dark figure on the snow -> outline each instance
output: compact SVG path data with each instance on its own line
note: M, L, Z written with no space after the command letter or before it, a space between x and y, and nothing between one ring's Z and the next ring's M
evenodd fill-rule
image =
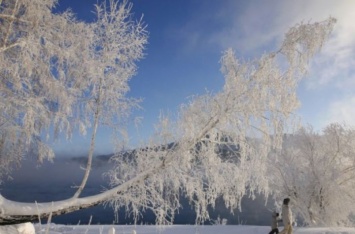
M289 198L285 198L283 201L282 210L282 219L284 227L284 229L279 233L282 234L292 234L293 229L292 228L292 213L289 204L290 200Z
M278 214L275 210L272 214L271 227L272 230L268 233L271 234L277 234L279 233L278 224L279 220L280 222L279 216L279 212Z

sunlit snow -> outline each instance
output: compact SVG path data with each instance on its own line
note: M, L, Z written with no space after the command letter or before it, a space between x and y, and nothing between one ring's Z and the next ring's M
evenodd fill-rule
M240 234L265 234L270 231L270 227L266 226L231 225L220 225L205 226L183 225L162 226L144 225L115 225L117 226L109 225L92 225L88 226L86 225L59 225L51 224L49 227L49 234L106 234L110 233L121 234ZM355 234L355 228L335 227L321 227L317 228L305 227L294 227L294 234ZM0 234L32 234L30 225L26 225L29 229L27 230L23 228L21 233L16 230L20 230L19 226L0 226ZM36 224L35 229L37 234L46 233L48 226ZM280 230L282 230L281 226Z

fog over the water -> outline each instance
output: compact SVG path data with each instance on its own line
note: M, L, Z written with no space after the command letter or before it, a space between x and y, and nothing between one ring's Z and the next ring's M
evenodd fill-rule
M76 192L76 187L80 184L84 171L86 161L86 157L57 157L54 162L46 162L39 164L34 160L24 160L20 168L15 169L11 175L12 179L6 180L0 187L0 191L1 195L9 199L22 202L47 202L69 198ZM265 208L265 200L259 197L255 201L245 197L242 202L242 212L236 210L234 215L229 212L224 206L222 201L218 201L215 210L211 212L211 219L216 220L218 216L222 219L227 219L229 224L269 225L271 214L273 207L273 202L269 202ZM88 209L82 210L53 218L51 222L65 224L87 224L92 216L92 224L112 224L115 220L113 209L108 205L101 205ZM94 157L93 166L88 183L83 192L82 196L97 194L99 192L109 187L107 178L103 175L110 167L109 159L110 155ZM194 224L195 220L195 215L193 210L186 201L182 201L183 207L176 216L174 224ZM133 224L133 220L125 215L123 208L119 214L118 224ZM154 223L155 217L149 212L144 214L139 223L150 224ZM206 222L208 225L214 221Z

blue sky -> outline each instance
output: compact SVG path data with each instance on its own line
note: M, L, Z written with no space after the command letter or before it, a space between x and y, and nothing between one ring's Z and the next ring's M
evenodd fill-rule
M187 102L191 96L205 93L206 89L217 93L223 85L223 77L220 71L219 59L223 51L230 47L234 48L237 56L246 59L258 57L263 53L274 50L282 40L285 32L296 23L323 20L330 16L338 19L333 35L322 51L312 62L308 77L301 84L298 90L301 106L297 113L305 123L309 123L319 130L331 122L344 122L355 126L355 23L355 0L298 0L270 1L256 0L245 1L239 0L132 0L134 17L138 18L142 16L149 32L149 44L147 45L145 58L138 63L138 73L130 82L131 91L130 96L143 98L141 105L144 110L134 113L143 117L142 123L137 131L132 125L130 133L133 143L152 134L161 111L175 113L179 105ZM93 6L98 0L59 0L58 11L70 7L80 20L90 21L94 19ZM83 154L88 147L89 135L82 139L74 138L71 143L59 142L54 149L60 154ZM97 153L112 153L108 132L104 129L98 129Z

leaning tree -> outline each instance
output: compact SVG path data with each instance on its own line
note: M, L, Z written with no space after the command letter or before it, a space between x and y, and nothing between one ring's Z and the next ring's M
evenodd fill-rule
M0 40L1 87L0 146L1 165L7 165L19 161L23 155L34 153L41 159L55 156L42 137L54 137L63 131L70 137L75 130L84 133L88 127L92 127L92 140L88 155L88 162L82 184L73 196L65 200L46 203L19 203L0 196L0 223L6 224L46 218L107 202L111 203L116 210L123 206L137 218L143 210L153 210L158 223L173 223L175 213L180 207L180 195L186 196L197 213L196 223L208 219L207 206L214 206L216 198L223 197L227 207L232 209L239 206L243 195L259 192L269 194L268 183L265 177L267 155L270 150L281 147L283 130L293 112L298 106L296 91L297 85L306 72L309 59L319 51L330 33L335 22L333 18L317 23L296 25L288 31L279 49L251 61L238 60L230 48L221 57L221 70L225 77L225 84L221 92L194 97L188 104L182 105L177 118L162 117L157 127L157 132L147 145L129 154L117 154L112 160L116 167L108 173L112 188L96 195L85 197L80 196L90 172L92 155L95 145L96 128L101 124L109 124L118 130L122 130L122 124L131 107L138 103L125 97L128 87L127 82L136 71L135 61L141 58L147 36L143 23L132 21L130 13L131 5L124 1L120 4L112 0L108 6L104 4L96 6L97 20L90 24L79 22L68 12L52 14L55 0L5 0L1 3L0 12L1 27Z

